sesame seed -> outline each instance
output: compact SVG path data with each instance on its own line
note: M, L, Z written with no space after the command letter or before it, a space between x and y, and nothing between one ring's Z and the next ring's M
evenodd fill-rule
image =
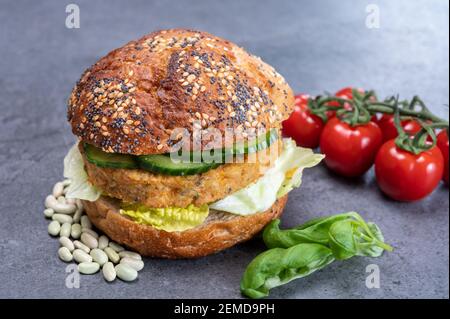
M229 116L231 117L235 117L236 113L234 111L230 113Z
M161 150L163 147L162 143L161 145L160 143L157 147L158 150Z
M190 74L187 78L188 81L191 82L197 77L193 74Z
M134 73L132 69L128 74L129 76L133 76Z
M185 86L189 85L189 82L186 81L184 82L180 85Z

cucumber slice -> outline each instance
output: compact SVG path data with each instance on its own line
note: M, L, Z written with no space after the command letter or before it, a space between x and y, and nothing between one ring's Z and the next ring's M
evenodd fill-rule
M240 155L258 152L269 147L270 145L278 139L277 129L272 129L267 132L264 136L259 136L250 142L246 140L246 141L242 143L238 143L234 144L232 148L224 148L224 154Z
M217 167L223 163L227 162L227 159L234 156L241 156L245 154L254 153L269 147L274 142L278 139L277 131L274 129L267 132L265 136L261 136L251 141L246 141L242 143L236 144L229 148L222 149L222 163L190 162L185 163L181 162L175 162L170 158L169 154L159 154L135 156L126 154L108 153L90 144L84 143L84 148L86 155L88 161L100 167L109 168L115 168L134 169L139 168L162 174L177 176L200 174ZM190 153L191 159L195 158L201 158L200 154Z
M134 156L125 154L109 153L102 151L101 149L89 144L84 143L83 147L88 161L100 167L107 168L117 168L134 169L139 167L137 162Z
M193 163L173 162L169 155L158 154L153 155L146 155L138 156L139 165L143 169L152 171L158 173L169 175L181 176L188 175L193 175L202 173L217 167L221 164L215 163Z

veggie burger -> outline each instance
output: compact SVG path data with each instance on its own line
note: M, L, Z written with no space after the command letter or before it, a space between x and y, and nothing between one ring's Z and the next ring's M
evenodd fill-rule
M307 149L298 147L292 140L282 138L280 132L281 123L293 111L294 101L292 90L282 77L270 66L231 42L204 32L180 29L173 29L154 32L111 52L85 71L73 90L68 102L68 120L78 141L70 150L64 159L64 175L72 180L65 197L81 199L92 222L112 239L148 256L171 258L192 258L211 254L251 238L273 219L282 213L289 191L300 185L303 168L316 166L323 157Z

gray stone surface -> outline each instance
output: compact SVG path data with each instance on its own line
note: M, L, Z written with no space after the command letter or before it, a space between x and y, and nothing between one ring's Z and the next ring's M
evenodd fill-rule
M149 259L137 282L129 284L118 281L108 285L100 275L82 276L80 289L65 288L65 264L57 258L58 241L47 236L47 223L42 214L44 197L48 194L54 182L62 178L62 160L73 140L65 119L65 101L72 87L84 69L112 49L155 29L174 27L198 28L227 38L245 47L277 68L297 92L319 93L327 90L332 92L349 84L378 90L380 96L397 93L404 97L420 94L437 114L448 117L449 79L449 6L447 1L287 1L75 1L81 8L81 29L65 29L65 1L2 1L0 5L0 194L0 297L101 298L111 297L140 298L238 298L240 278L248 262L264 249L261 241L257 239L212 256L196 260L173 261ZM391 201L378 192L372 171L360 180L350 181L331 175L323 166L306 171L302 188L292 192L283 218L284 226L293 226L315 216L355 210L381 226L387 239L396 249L378 259L358 258L336 263L309 277L274 290L271 296L275 298L449 298L449 213L448 188L441 186L428 198L420 202L408 204ZM371 262L380 266L382 288L369 290L365 286L365 268ZM381 18L381 29L365 28L366 3L379 4Z

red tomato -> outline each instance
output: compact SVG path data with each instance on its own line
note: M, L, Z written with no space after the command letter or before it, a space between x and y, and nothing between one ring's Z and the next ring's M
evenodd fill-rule
M329 168L339 174L350 177L358 176L364 174L372 165L377 152L382 143L382 132L375 122L369 122L366 124L353 127L346 123L341 121L337 118L332 118L324 127L320 141L321 152L325 154L324 161Z
M345 99L351 100L353 97L353 88L351 87L347 87L340 90L335 93L335 96L340 98ZM331 112L327 113L328 117L330 118L335 117L336 113L336 111L329 111ZM341 105L337 102L329 102L328 105L337 107ZM351 105L347 103L344 103L344 109L348 110L352 109ZM358 88L357 90L362 93L364 93L363 89Z
M383 135L383 143L389 140L394 139L398 136L398 133L394 123L394 116L391 114L383 114L376 122L382 131ZM408 134L413 135L417 133L421 130L421 126L418 121L412 120L401 120L401 124L404 130Z
M447 130L443 130L438 134L437 139L437 145L438 147L441 151L443 156L444 162L444 172L443 179L448 186L449 182L449 141L448 137Z
M301 93L295 96L295 105L306 105L309 99L311 98L310 95Z
M315 148L318 147L321 133L324 125L322 119L309 111L307 105L308 95L301 94L296 96L296 105L293 112L288 119L282 122L282 131L283 135L293 138L299 146L311 148Z
M385 194L394 199L400 201L412 201L419 200L427 196L435 189L442 177L444 166L444 162L443 157L438 147L434 147L417 155L400 149L395 144L395 140L388 140L380 149L376 157L375 164L375 172L377 181L380 188Z

